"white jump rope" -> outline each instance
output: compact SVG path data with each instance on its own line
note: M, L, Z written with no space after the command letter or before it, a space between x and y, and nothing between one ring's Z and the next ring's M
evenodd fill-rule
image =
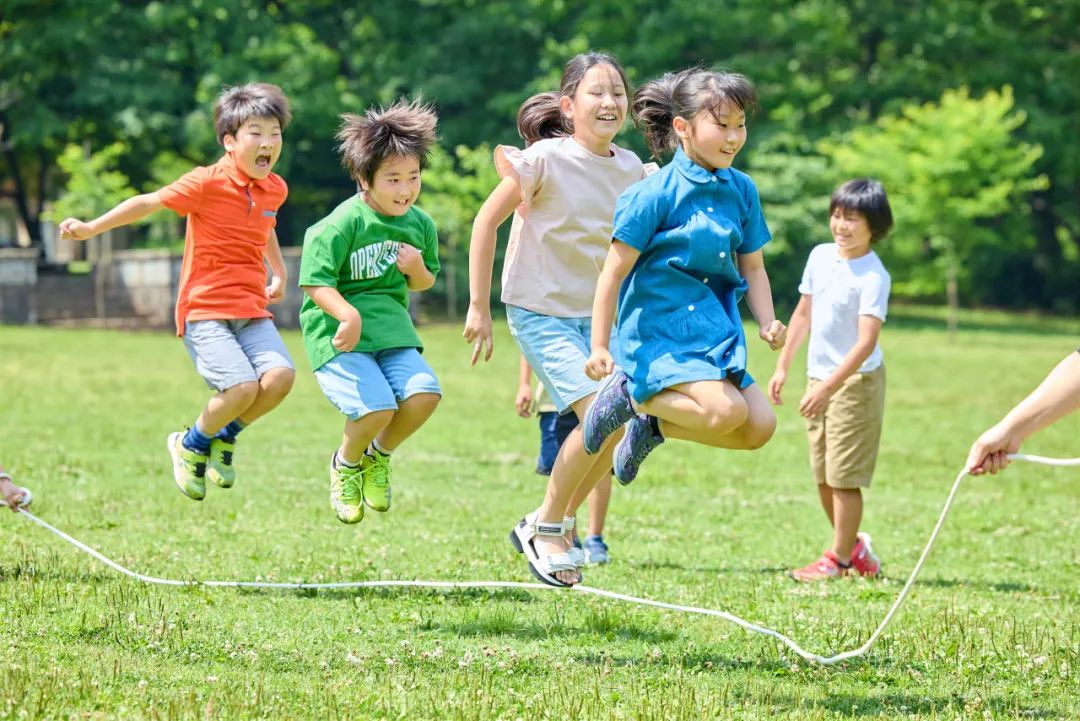
M790 648L805 660L830 665L849 659L863 656L870 650L907 597L931 550L950 510L962 480L969 472L965 469L959 473L950 490L936 524L920 556L903 588L877 628L860 647L831 656L823 656L806 651L794 641L777 631L751 623L724 611L668 603L645 599L581 585L572 586L574 591L652 607L722 618L750 631L775 638ZM26 508L29 496L28 491L18 511L32 521L117 571L144 583L171 586L194 586L301 590L312 589L340 589L406 587L445 589L489 588L510 588L534 590L562 590L545 584L496 581L473 581L457 582L435 581L379 581L312 583L261 582L253 581L177 580L154 577L129 570L90 547L33 515ZM1010 454L1009 459L1060 467L1080 466L1080 458L1059 459L1023 454ZM1 499L0 505L6 505Z

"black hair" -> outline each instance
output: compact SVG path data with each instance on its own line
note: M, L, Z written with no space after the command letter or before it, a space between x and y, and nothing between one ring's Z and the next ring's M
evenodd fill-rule
M847 181L837 188L831 196L829 210L830 216L837 209L855 211L861 214L866 218L871 234L871 241L876 242L885 237L893 226L893 216L884 186L878 181L871 178L858 178Z
M249 83L241 86L228 87L220 93L214 107L214 122L218 142L223 144L225 135L235 135L243 124L253 118L273 118L277 120L283 132L291 120L291 112L287 98L278 86L266 83Z
M690 121L702 110L707 110L717 117L725 101L730 102L748 114L757 107L757 97L755 88L746 77L740 74L695 67L677 72L667 73L661 77L643 84L634 96L632 114L635 122L644 132L649 149L655 158L679 148L680 141L673 127L673 120L678 116Z
M409 101L403 98L387 108L371 108L363 115L341 114L342 123L336 135L343 165L354 180L371 183L379 167L389 156L412 156L418 160L421 170L427 167L431 147L436 139L437 115L432 106L424 104L419 100Z
M560 101L562 96L573 97L586 73L593 67L599 65L609 65L617 72L624 87L629 95L630 85L625 72L616 59L608 53L591 51L576 55L567 62L562 73L559 91L552 91L536 94L527 99L518 110L517 122L519 134L529 145L541 139L565 136L572 134L573 130L572 120L566 117L561 110Z

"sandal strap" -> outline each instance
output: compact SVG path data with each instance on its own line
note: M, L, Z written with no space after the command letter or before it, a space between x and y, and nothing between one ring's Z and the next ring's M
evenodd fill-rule
M565 531L564 526L562 522L550 522L538 520L539 509L530 513L525 516L525 522L532 530L535 535L548 536L562 536Z
M564 532L568 532L573 530L576 524L576 516L564 516L563 521L563 526Z
M549 575L559 571L573 571L578 569L573 560L568 553L556 553L548 555L539 555L536 564L541 570Z

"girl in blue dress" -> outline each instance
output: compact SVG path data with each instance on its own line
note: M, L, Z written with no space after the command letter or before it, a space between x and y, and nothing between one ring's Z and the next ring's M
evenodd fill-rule
M674 150L674 159L662 170L629 187L617 200L612 243L595 292L588 376L605 380L585 415L583 433L587 452L599 448L607 437L625 424L627 430L614 451L614 475L623 485L633 481L645 456L667 438L678 438L727 449L756 449L768 442L777 422L765 396L747 371L747 348L737 303L744 295L759 327L759 337L775 351L783 346L787 329L776 318L761 248L772 238L762 214L757 190L750 177L730 166L746 140L746 113L756 106L755 88L742 75L692 68L644 84L634 97L633 113L655 157ZM617 300L617 358L613 358L607 341L615 313Z

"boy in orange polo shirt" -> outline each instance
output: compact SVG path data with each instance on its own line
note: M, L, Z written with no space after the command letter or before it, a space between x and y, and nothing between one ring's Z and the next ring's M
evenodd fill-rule
M236 437L241 430L278 405L291 389L296 371L266 306L282 300L287 283L287 272L274 229L277 211L288 195L285 180L270 171L281 154L282 133L291 118L288 100L276 85L253 83L223 90L214 108L215 129L227 153L214 165L196 168L158 191L130 198L96 219L85 223L71 217L60 224L61 236L81 241L110 229L135 222L164 207L188 218L176 311L176 328L200 374L215 393L189 430L171 433L167 440L175 483L184 494L197 501L205 496L207 477L222 488L232 487L236 474L232 464ZM272 277L268 286L266 264Z

